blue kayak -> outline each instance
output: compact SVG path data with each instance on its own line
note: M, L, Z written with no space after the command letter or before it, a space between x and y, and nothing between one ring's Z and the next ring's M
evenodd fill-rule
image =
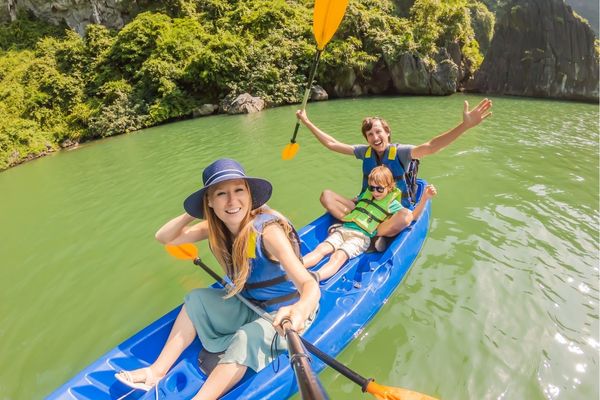
M396 237L383 253L366 253L349 261L332 277L321 284L320 310L315 321L303 337L334 358L355 338L385 303L402 280L418 255L427 234L430 215L429 201L420 218ZM155 399L156 392L132 391L114 378L115 371L130 370L147 366L156 359L166 340L181 306L167 314L101 357L51 394L47 399L117 399L123 396L128 399ZM288 358L285 353L259 373L250 372L229 392L221 399L285 399L297 393L297 384ZM208 377L198 369L198 356L203 344L198 339L181 355L168 374L157 385L158 398L179 399L191 399ZM300 230L302 253L306 254L326 238L329 226L336 221L326 213ZM315 372L321 371L326 365L313 356L312 365ZM420 198L426 182L419 180L418 197Z

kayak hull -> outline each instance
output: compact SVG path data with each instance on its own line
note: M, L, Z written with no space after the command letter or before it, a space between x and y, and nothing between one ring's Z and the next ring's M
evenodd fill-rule
M427 236L430 214L429 201L420 218L396 237L383 253L367 253L349 261L337 274L321 284L321 297L319 314L303 337L334 358L353 340L386 302L403 279L416 258ZM117 399L125 394L127 399L154 399L156 395L154 390L147 393L135 391L127 395L130 389L115 379L113 374L120 370L130 370L147 366L156 359L166 340L181 306L179 306L101 357L47 397L49 399ZM281 399L290 397L298 391L293 371L286 354L280 356L270 365L258 373L249 371L237 385L221 399ZM191 399L207 378L199 369L197 359L202 344L197 340L183 353L166 377L156 387L159 398L178 399ZM306 254L326 237L328 227L336 221L326 213L300 230L302 253ZM312 365L315 372L321 371L326 365L312 356ZM421 195L425 182L419 179L418 195Z

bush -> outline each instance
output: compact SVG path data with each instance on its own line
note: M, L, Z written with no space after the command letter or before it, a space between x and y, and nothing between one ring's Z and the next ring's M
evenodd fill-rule
M143 63L152 53L155 49L157 40L162 31L169 28L171 22L171 18L165 14L144 12L140 14L117 34L116 40L112 46L107 56L107 61L113 68L122 73L126 79L133 79L141 68Z
M264 99L268 105L295 103L301 100L315 52L312 30L312 0L168 0L147 6L159 11L142 13L117 33L99 25L88 25L83 39L70 30L41 23L22 15L17 22L0 26L0 113L0 168L56 146L67 139L76 141L115 135L186 116L201 103L217 103L227 96L231 97L246 92ZM407 52L418 55L430 66L440 47L459 44L466 59L465 66L471 71L478 66L482 58L475 35L487 44L494 22L480 3L463 0L359 0L351 2L337 33L323 54L317 76L320 84L331 87L339 77L347 76L367 82L376 66L393 62ZM139 7L132 5L132 14Z
M469 8L471 15L472 24L476 40L479 44L482 53L485 54L491 42L494 32L495 18L493 13L488 10L484 4L480 3L473 3Z
M63 37L64 33L67 28L66 25L57 26L38 20L30 14L24 13L19 13L17 20L8 24L0 24L0 50L6 51L11 50L33 49L36 45L38 41L45 37L52 37L59 38Z
M142 128L146 119L146 111L142 105L134 103L126 94L120 93L111 104L104 106L100 109L99 115L95 116L90 119L89 129L92 134L97 137L106 137L131 132Z

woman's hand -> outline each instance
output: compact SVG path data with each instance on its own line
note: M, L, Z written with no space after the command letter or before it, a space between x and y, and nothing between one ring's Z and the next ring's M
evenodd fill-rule
M165 224L156 232L155 237L158 241L164 244L175 244L192 243L209 238L208 237L208 225L207 221L201 221L193 225L188 225L193 221L197 219L184 212L182 215L174 218Z
M298 333L301 333L305 327L305 323L308 318L309 314L301 310L296 304L294 305L281 307L276 314L273 323L273 325L277 331L280 335L284 336L284 330L281 323L285 320L290 320L292 327L292 329Z

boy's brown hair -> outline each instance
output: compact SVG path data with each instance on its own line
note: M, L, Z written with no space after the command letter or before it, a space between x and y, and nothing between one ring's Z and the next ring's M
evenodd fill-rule
M382 165L374 168L370 173L368 177L368 183L385 187L391 190L395 187L395 182L391 170L387 167Z
M388 124L383 118L377 117L367 117L363 119L361 130L364 138L366 139L366 133L371 129L372 129L373 124L375 121L379 121L385 132L387 132L390 137L390 141L391 139L391 130Z

